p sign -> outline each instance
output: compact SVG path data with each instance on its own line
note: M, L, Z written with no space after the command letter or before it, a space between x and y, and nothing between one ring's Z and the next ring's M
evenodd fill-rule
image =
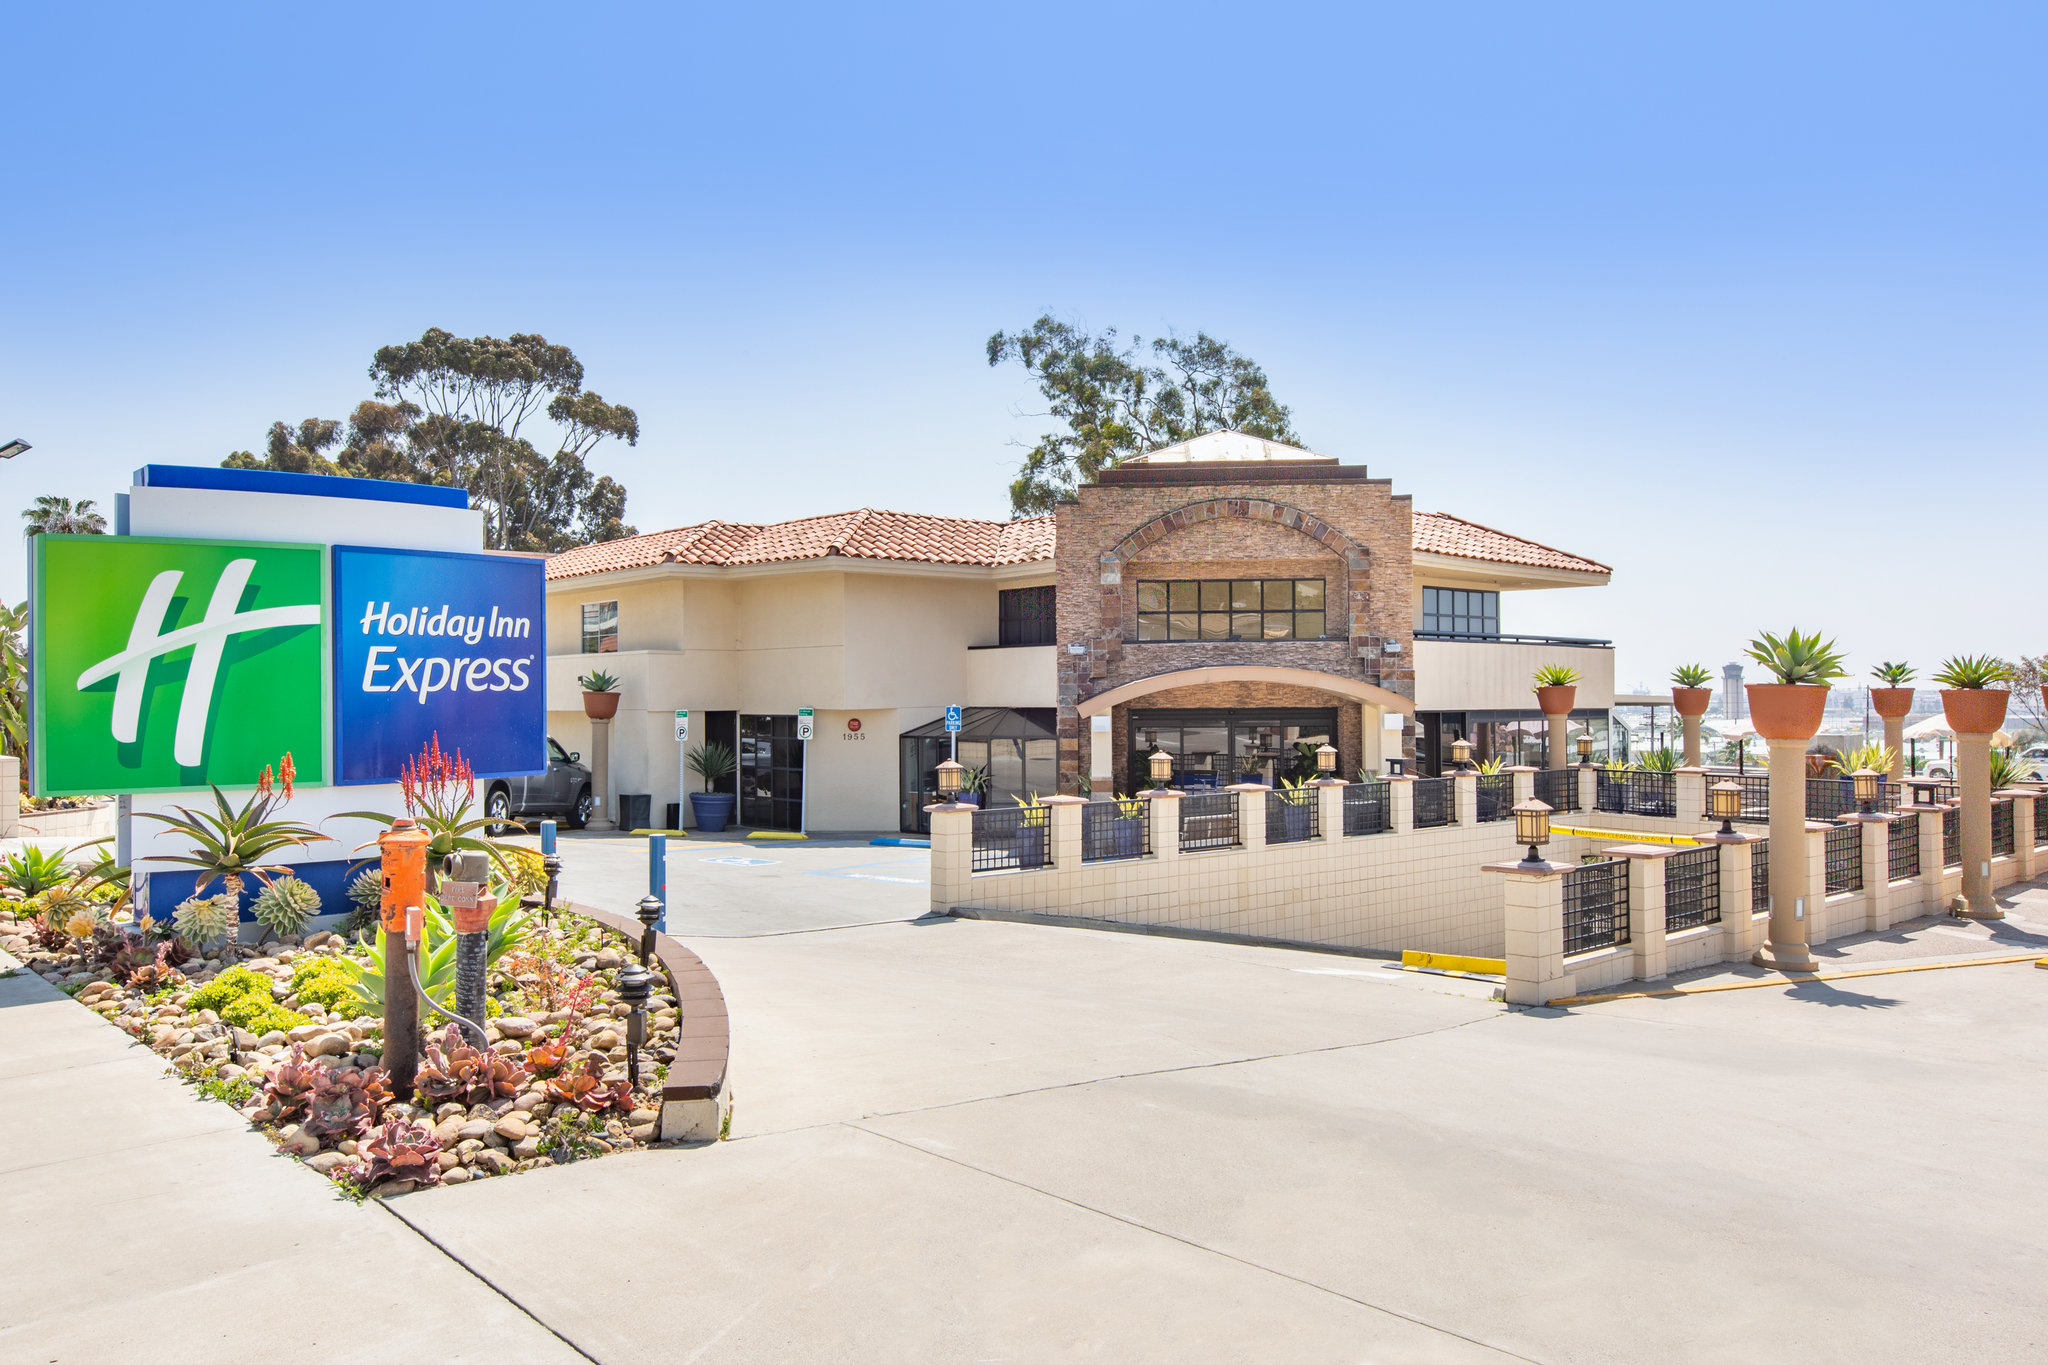
M807 741L814 737L815 713L813 708L801 708L798 713L797 722L797 738L801 741Z
M33 790L45 795L171 791L208 785L251 787L264 766L291 752L302 785L326 783L325 550L319 545L43 534L31 538L31 637L34 720Z
M674 740L680 744L687 744L689 737L689 712L685 710L676 710L674 714Z

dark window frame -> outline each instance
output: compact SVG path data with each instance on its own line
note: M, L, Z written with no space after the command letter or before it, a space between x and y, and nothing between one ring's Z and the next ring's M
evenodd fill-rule
M619 619L618 600L581 603L582 652L586 654L618 652L618 623ZM603 614L608 610L608 618Z
M999 647L1015 647L1051 645L1057 642L1056 585L1039 585L1029 587L999 590Z
M1325 578L1288 578L1272 579L1140 580L1137 584L1137 639L1142 642L1273 642L1329 639L1329 588ZM1316 606L1300 607L1301 589L1313 584ZM1163 609L1146 607L1148 597L1166 604ZM1251 605L1245 589L1255 587L1258 601ZM1243 632L1248 621L1256 622L1258 634Z
M1499 591L1431 586L1424 585L1420 631L1425 634L1497 638L1499 634Z

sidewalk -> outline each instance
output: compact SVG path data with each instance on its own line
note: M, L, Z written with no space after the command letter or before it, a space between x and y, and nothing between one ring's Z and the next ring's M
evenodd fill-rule
M227 1106L196 1097L152 1054L0 952L0 1045L0 1206L13 1233L0 1247L0 1359L58 1362L242 1361L286 1356L335 1362L382 1362L398 1351L434 1361L574 1362L585 1359L380 1206L355 1208L325 1180L279 1156Z

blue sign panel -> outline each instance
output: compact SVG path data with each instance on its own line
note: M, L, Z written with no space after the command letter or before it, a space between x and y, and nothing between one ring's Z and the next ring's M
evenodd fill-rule
M958 733L962 728L961 706L956 705L950 705L946 708L944 720L944 729L950 733Z
M540 559L335 545L332 551L336 781L343 783L395 783L405 762L436 736L445 752L459 751L479 778L545 773L544 572Z

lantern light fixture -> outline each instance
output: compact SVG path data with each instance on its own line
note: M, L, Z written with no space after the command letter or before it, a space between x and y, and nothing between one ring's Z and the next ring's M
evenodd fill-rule
M1326 778L1335 773L1338 759L1338 751L1330 744L1326 742L1316 750L1316 765L1319 774Z
M1581 765L1590 765L1594 741L1591 735L1589 731L1580 735L1576 740L1576 744L1579 761Z
M1545 802L1533 798L1513 806L1517 842L1528 845L1523 865L1542 865L1544 861L1539 851L1541 846L1548 843L1550 838L1550 818L1553 808Z
M1851 776L1855 798L1863 815L1871 815L1874 802L1879 798L1882 778L1879 773L1866 767L1857 769Z
M1471 766L1471 743L1461 735L1451 745L1453 763L1458 771L1468 771Z
M1173 775L1173 758L1161 749L1155 749L1147 760L1150 780L1156 789L1164 789L1170 787Z
M1721 821L1720 835L1733 835L1732 820L1740 814L1742 791L1740 785L1732 781L1724 781L1711 787L1708 792L1709 817Z
M957 804L957 799L962 787L965 767L956 760L949 758L937 765L936 774L939 793L946 804Z
M1405 758L1401 756L1393 756L1386 759L1389 777L1398 778L1404 776Z

